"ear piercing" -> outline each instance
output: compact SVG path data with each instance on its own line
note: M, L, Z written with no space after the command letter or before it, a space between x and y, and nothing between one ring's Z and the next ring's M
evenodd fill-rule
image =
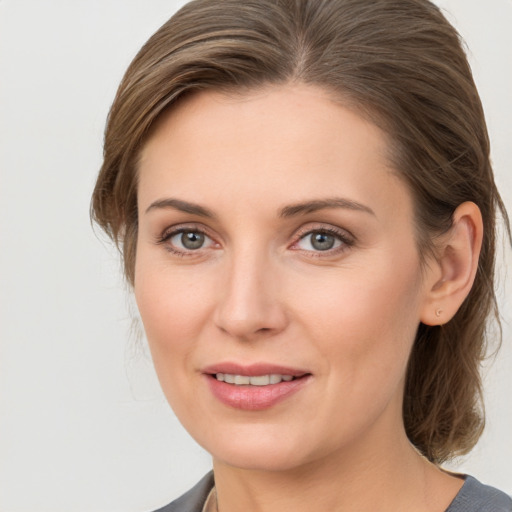
M438 308L435 312L436 317L438 317L438 319L441 315L443 311L441 308Z

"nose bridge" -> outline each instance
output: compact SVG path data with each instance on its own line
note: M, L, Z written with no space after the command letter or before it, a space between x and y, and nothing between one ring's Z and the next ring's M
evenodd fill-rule
M253 244L245 244L232 252L226 264L222 281L222 288L219 292L219 300L216 313L216 323L220 329L234 337L242 339L247 339L266 333L276 333L283 329L286 322L286 318L283 306L278 298L278 272L276 266L265 250L256 250Z

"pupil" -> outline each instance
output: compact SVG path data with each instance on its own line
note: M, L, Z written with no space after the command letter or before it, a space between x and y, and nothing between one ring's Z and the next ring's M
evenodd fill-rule
M323 251L331 249L335 245L335 240L333 236L328 234L322 233L317 233L312 236L312 245L315 249Z
M182 235L181 240L184 247L188 249L197 249L201 247L204 243L204 235L200 233L192 232L184 232Z

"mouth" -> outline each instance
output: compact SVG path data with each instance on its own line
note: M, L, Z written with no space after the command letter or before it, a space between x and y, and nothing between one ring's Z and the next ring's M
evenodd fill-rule
M271 374L252 376L223 373L217 373L211 376L221 382L225 382L229 384L233 384L237 386L242 386L246 385L251 386L267 386L277 384L281 382L289 382L298 378L291 375L283 374Z
M305 387L312 377L311 373L301 370L272 365L260 364L245 366L229 363L224 363L204 369L202 373L207 377L210 390L214 396L224 404L232 408L251 411L268 409L290 397Z

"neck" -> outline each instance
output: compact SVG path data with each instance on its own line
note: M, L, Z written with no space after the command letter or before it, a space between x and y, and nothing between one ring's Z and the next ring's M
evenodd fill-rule
M420 456L407 440L404 432L386 446L376 446L372 443L366 443L363 450L356 448L341 451L288 470L239 469L214 459L214 470L219 512L236 512L243 510L250 512L298 512L316 510L323 510L331 512L402 511L413 512L444 512L464 482L446 474Z

